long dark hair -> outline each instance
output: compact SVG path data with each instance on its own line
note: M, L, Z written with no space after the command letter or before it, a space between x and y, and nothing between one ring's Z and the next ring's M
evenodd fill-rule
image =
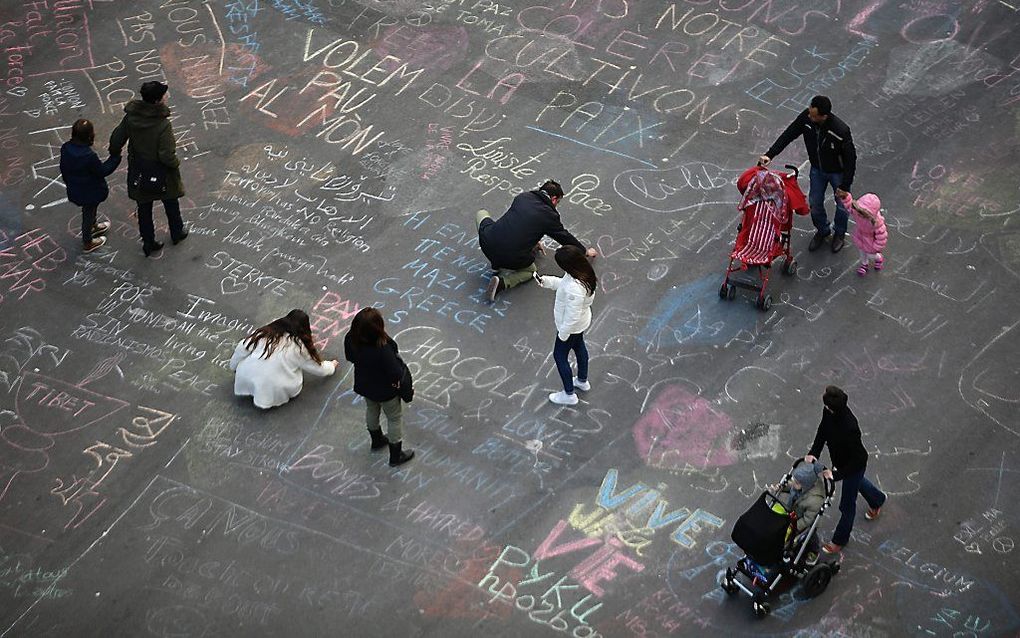
M357 346L384 346L388 342L389 337L385 329L385 322L380 312L375 307L367 307L362 309L354 316L350 329L351 338Z
M245 341L245 346L248 351L253 351L260 341L265 340L266 346L262 358L269 358L275 350L281 340L287 338L296 343L303 346L313 360L317 363L323 362L321 356L315 345L311 334L309 317L303 310L293 309L285 316L257 329L248 336Z
M555 254L555 261L565 272L578 281L585 287L589 296L594 294L597 284L597 277L583 250L574 245L567 245L559 248Z
M73 123L71 131L71 141L90 146L93 144L95 136L94 125L90 120L82 118Z

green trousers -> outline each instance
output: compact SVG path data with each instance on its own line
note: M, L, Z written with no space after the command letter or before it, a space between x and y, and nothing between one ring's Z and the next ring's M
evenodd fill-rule
M380 414L385 413L387 424L386 436L391 443L396 443L402 441L402 404L399 396L381 403L365 398L367 428L372 431L380 431Z

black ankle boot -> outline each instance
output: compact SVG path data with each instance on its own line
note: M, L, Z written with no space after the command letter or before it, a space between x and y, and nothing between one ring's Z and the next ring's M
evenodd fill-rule
M163 248L163 243L156 241L151 242L153 243L143 243L143 251L146 257L149 257L152 253L157 252Z
M389 444L388 438L383 434L381 430L368 430L372 440L371 447L371 451L376 451L385 447Z
M412 459L414 455L414 451L402 452L402 441L395 443L389 443L390 459L388 464L392 467L396 467Z

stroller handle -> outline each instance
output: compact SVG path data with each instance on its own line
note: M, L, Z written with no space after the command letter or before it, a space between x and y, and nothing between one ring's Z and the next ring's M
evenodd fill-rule
M784 166L786 167L785 168L792 170L794 174L795 178L799 178L799 169L797 166L788 164Z

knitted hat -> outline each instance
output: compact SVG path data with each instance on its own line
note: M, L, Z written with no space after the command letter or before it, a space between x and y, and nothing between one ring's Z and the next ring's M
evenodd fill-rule
M147 81L140 87L140 95L144 101L153 104L158 103L163 96L168 92L168 85L157 81Z
M807 463L806 462L798 465L792 472L792 478L801 486L801 490L805 492L810 490L814 485L817 479L816 468L814 463Z

